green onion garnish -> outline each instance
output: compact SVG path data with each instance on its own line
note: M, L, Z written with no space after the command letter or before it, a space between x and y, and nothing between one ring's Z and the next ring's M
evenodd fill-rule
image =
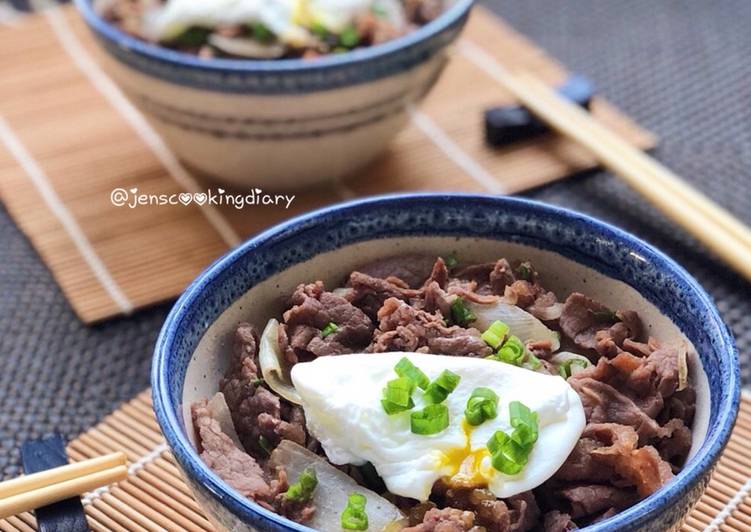
M206 43L211 32L209 29L195 26L187 29L169 41L172 45L196 48L201 46Z
M512 439L523 446L532 445L537 441L538 435L538 414L532 411L525 405L518 401L512 401L509 405L510 420L511 426L515 429L511 436Z
M365 496L359 493L353 493L349 495L347 505L341 513L341 528L348 530L367 530L369 525L367 513L365 511L367 500Z
M611 323L619 321L617 314L613 311L609 309L597 311L590 311L595 319L600 322L607 323Z
M588 367L589 363L581 359L570 359L565 361L558 367L559 375L565 379L567 379L574 374L575 370L572 368L578 368L583 369Z
M334 323L333 322L329 322L321 331L321 337L324 338L338 330L338 326Z
M522 262L517 268L516 272L522 280L528 281L532 278L532 274L533 270L531 264L528 262Z
M472 393L467 402L465 413L465 417L470 425L477 426L488 420L493 419L497 417L497 406L499 399L496 393L489 388L483 387L478 387Z
M408 410L414 407L414 403L411 396L415 388L415 383L410 379L405 377L402 377L389 381L383 391L381 403L387 414L391 415Z
M262 43L268 43L274 40L274 33L264 24L260 22L253 22L250 27L251 32L254 39Z
M500 348L509 332L509 326L501 321L494 321L491 325L480 337L490 346L495 349Z
M538 369L543 365L539 358L538 358L533 354L527 351L527 358L524 366L532 370L536 370Z
M537 440L539 431L537 414L518 401L514 401L509 404L510 422L514 429L511 436L501 431L496 431L487 443L487 447L491 454L491 462L494 468L507 475L517 475L527 463L531 452Z
M425 398L427 402L437 404L443 402L457 387L461 378L460 376L448 370L444 370L434 381L429 384L425 391Z
M448 407L443 404L431 404L418 411L412 412L410 417L411 425L411 432L420 435L430 435L439 433L448 427L449 423L449 416Z
M465 302L461 297L457 297L452 303L450 307L452 320L456 325L465 326L477 319L474 313L467 307Z
M496 358L501 361L511 364L519 366L522 364L525 352L525 347L518 337L511 335L506 341L496 354Z
M339 42L343 47L348 48L353 48L359 44L360 40L360 36L355 26L351 25L343 29L339 36Z
M426 374L418 368L407 358L403 357L397 364L394 369L397 375L403 378L407 378L414 382L415 385L424 390L428 388L430 381Z
M458 259L455 253L453 252L448 255L448 256L444 258L444 262L447 268L451 269L452 268L456 267L458 264Z
M258 439L258 444L260 448L264 451L267 456L271 454L273 450L273 447L266 437L262 435L260 435Z
M310 468L306 468L299 476L297 482L290 485L288 489L284 494L284 498L297 502L305 502L309 501L317 485L317 477L314 469Z

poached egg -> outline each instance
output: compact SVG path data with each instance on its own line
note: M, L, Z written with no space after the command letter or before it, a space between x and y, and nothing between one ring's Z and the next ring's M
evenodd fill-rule
M578 395L565 380L557 376L546 375L493 360L414 353L393 352L321 357L311 362L295 364L291 372L291 379L302 400L309 431L319 440L330 462L337 465L372 463L392 494L426 501L436 480L446 478L452 484L487 488L499 498L505 498L537 487L557 471L573 449L585 426L585 414ZM419 389L413 395L415 406L413 410L390 415L385 412L381 404L382 391L388 381L397 378L394 367L404 356L433 380L444 370L450 370L462 378L445 402L449 412L449 426L439 433L425 436L411 433L410 413L427 405ZM496 431L512 432L508 404L518 400L538 414L539 436L526 465L518 475L506 475L493 468L487 442ZM466 403L474 389L480 387L491 388L499 397L497 417L472 427L464 418Z
M175 0L168 0L164 5L148 11L145 20L144 33L154 40L168 40L177 36L190 27L197 26L209 28L257 23L264 24L283 43L295 46L305 46L311 39L309 28L317 23L337 35L361 15L375 8L395 24L404 24L403 10L398 0Z

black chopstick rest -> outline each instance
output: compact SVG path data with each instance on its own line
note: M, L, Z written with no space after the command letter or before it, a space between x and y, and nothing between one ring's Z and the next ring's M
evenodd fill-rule
M505 146L523 140L527 140L549 132L550 128L522 106L506 106L492 108L485 111L485 138L488 145L495 146ZM570 101L588 110L594 93L593 83L585 77L578 75L571 75L564 84L557 89L558 93Z
M36 509L37 528L41 532L87 532L89 528L80 498L76 497ZM43 471L68 464L68 459L65 449L65 443L61 435L55 434L41 439L25 441L21 448L23 470L27 474Z

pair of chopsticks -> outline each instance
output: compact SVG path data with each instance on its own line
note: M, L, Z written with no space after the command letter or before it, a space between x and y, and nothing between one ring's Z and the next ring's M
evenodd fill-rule
M126 454L118 452L20 477L0 483L0 519L12 516L70 498L125 479L128 475Z
M681 226L744 277L751 282L751 230L726 210L687 184L677 175L656 160L627 142L592 117L590 113L562 97L540 80L527 73L509 71L476 45L465 40L459 45L467 57L479 64L524 106L558 132L586 148L597 157L601 164L619 176L669 218Z

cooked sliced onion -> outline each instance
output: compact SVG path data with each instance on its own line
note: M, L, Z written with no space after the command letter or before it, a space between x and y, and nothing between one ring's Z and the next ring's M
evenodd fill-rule
M260 338L259 357L259 362L263 377L266 383L272 390L285 399L293 403L300 405L302 401L292 384L288 381L282 366L283 354L279 346L278 339L278 330L279 324L277 320L272 318L268 322Z
M688 369L687 350L687 346L683 343L677 347L678 355L678 384L677 391L684 390L688 385Z
M550 358L550 361L558 367L571 360L578 360L584 362L584 367L577 365L570 365L571 375L573 375L592 365L591 361L586 357L576 353L565 351L561 351Z
M562 313L563 307L563 303L557 302L549 306L543 307L535 307L535 316L541 320L550 321L555 320L560 318Z
M219 423L222 432L232 439L239 449L243 448L233 422L230 411L223 393L217 392L207 405L210 417Z
M524 343L532 341L551 341L552 352L560 348L560 341L557 333L549 329L537 318L519 307L499 301L490 305L471 303L467 303L469 307L478 318L472 325L482 331L486 330L494 321L498 320L508 325L511 334L517 336Z
M261 59L276 59L282 57L285 52L285 47L279 43L267 44L262 44L255 40L241 37L228 37L215 33L211 33L208 38L208 43L221 51L234 56Z
M324 458L289 440L283 440L270 455L269 463L272 467L283 466L290 481L294 481L305 468L311 467L315 470L318 482L312 501L317 509L311 521L305 524L311 528L325 532L341 532L341 513L347 504L348 496L354 492L359 492L367 498L367 512L370 531L399 530L406 525L404 517L397 507L376 493L360 485L352 478L329 463Z

